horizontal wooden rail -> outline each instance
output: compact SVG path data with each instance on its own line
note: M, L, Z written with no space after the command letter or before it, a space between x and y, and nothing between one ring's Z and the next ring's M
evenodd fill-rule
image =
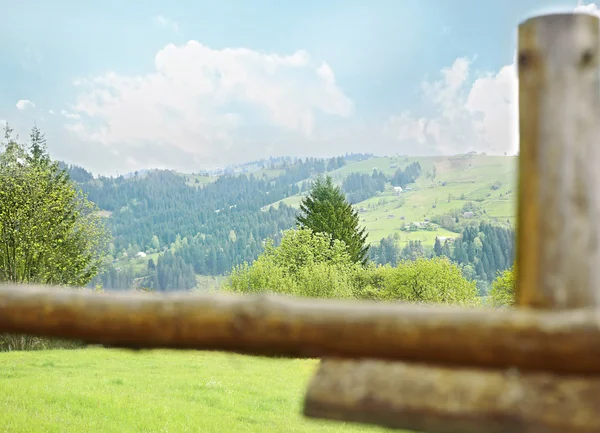
M600 310L586 309L556 312L531 310L502 310L375 303L371 302L298 299L268 295L241 296L231 295L201 295L179 294L155 295L128 293L92 293L83 291L24 286L0 286L0 332L21 333L83 340L87 342L134 348L161 348L219 350L270 356L372 358L427 362L450 365L524 369L563 373L600 374Z
M374 360L346 360L328 359L323 361L319 370L311 382L305 399L304 414L311 417L358 422L433 433L591 433L600 431L600 377L567 375L563 376L549 373L469 368L452 368L420 364Z

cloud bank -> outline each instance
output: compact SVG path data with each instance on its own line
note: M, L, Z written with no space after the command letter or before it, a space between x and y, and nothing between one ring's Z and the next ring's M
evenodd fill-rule
M169 45L157 53L155 60L155 71L141 76L125 76L113 73L74 82L80 89L79 96L69 109L71 119L81 117L80 121L68 123L67 128L82 140L96 142L125 154L135 149L141 162L152 163L151 158L144 158L143 146L152 145L171 149L200 163L219 163L226 151L232 156L252 157L255 153L266 155L259 148L247 148L251 144L256 145L256 137L268 136L286 139L297 135L309 141L321 119L329 116L346 117L352 115L355 105L336 84L334 73L326 63L314 61L304 50L288 55L268 54L241 48L212 49L196 41L191 41L182 46Z
M472 151L485 152L492 154L514 154L519 149L518 120L518 75L515 61L494 72L477 73L473 80L472 61L466 58L458 58L451 66L442 70L440 79L436 81L424 81L421 85L423 99L429 107L428 115L418 116L409 110L390 116L382 129L385 135L403 144L417 143L425 153L435 153L448 154ZM579 4L573 12L600 16L600 9L595 3L585 5Z
M474 59L460 57L431 78L424 79L419 88L424 108L419 111L407 109L378 120L362 121L360 108L340 86L331 67L325 62L317 60L304 50L284 54L266 53L245 48L214 49L195 40L182 45L169 44L155 55L155 69L147 74L128 76L113 72L74 81L79 95L60 114L72 136L71 151L78 155L94 154L94 163L131 170L149 167L162 167L193 171L208 167L279 155L326 156L348 152L372 152L378 154L453 154L474 151L492 154L515 154L518 150L518 87L515 60L496 71L478 71ZM600 15L596 4L579 5L574 11ZM163 16L154 21L161 26L177 28L175 23ZM21 100L20 109L28 108L29 101Z

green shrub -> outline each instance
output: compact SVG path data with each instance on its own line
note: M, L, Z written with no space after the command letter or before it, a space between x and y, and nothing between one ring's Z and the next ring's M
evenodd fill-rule
M504 307L513 306L515 303L515 267L514 266L510 269L506 270L499 275L492 283L492 287L489 293L489 298L493 307Z
M460 267L444 257L436 257L431 259L420 258L414 261L403 261L386 275L384 286L381 294L383 300L401 300L410 302L437 303L467 305L473 305L479 299L475 282L467 280L463 275Z
M404 260L396 267L376 265L372 263L365 267L352 263L343 243L339 241L333 241L325 235L307 230L289 230L284 235L280 246L274 247L272 242L268 241L264 253L252 264L245 263L234 268L224 289L231 292L246 293L269 292L303 297L353 299L474 305L478 303L479 298L476 283L464 277L461 268L444 257L430 259L420 258L414 261Z

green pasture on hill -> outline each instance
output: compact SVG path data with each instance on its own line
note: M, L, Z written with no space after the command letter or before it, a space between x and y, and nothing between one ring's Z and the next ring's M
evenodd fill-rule
M369 243L377 243L382 239L399 231L402 242L419 240L426 245L433 245L437 236L456 237L460 235L443 229L432 231L400 232L402 226L412 221L421 221L460 208L470 201L480 203L488 216L500 220L514 222L516 210L516 157L476 155L456 155L458 156L422 157L382 157L351 163L330 173L339 185L351 173L372 173L374 168L391 177L398 168L403 168L413 162L418 161L422 168L422 174L416 182L399 194L394 192L390 184L384 192L354 205L355 209L361 209L361 223L367 227ZM295 195L272 204L273 207L283 203L289 206L298 207L303 196ZM435 165L435 177L428 176L432 171Z

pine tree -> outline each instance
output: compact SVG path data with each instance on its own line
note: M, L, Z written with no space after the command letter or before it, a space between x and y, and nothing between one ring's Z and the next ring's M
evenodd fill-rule
M438 237L436 237L434 247L434 251L436 256L440 256L443 254L442 249L442 245Z
M366 265L368 258L368 246L366 242L367 235L365 227L359 228L359 216L357 211L352 208L339 188L333 184L333 179L329 176L323 177L319 175L313 183L308 195L301 201L300 208L303 214L296 218L298 226L302 229L307 228L317 233L325 233L331 235L332 241L341 240L346 244L348 251L354 262Z
M29 149L30 153L29 158L30 162L39 165L44 164L48 164L50 160L47 150L46 140L45 136L41 130L37 126L34 122L34 125L30 133L30 144Z

